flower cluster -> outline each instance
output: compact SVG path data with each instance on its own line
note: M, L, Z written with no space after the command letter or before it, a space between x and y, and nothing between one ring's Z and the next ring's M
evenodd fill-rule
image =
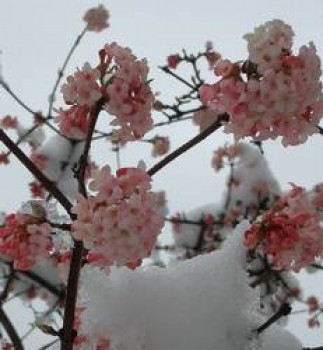
M66 104L70 105L71 107L67 109L60 108L57 112L56 122L58 122L60 131L63 135L73 139L82 139L86 137L89 125L91 108L95 105L102 96L101 87L99 80L101 74L99 70L91 67L87 62L80 71L79 70L73 75L67 77L66 83L62 86L61 91Z
M62 134L73 139L83 139L86 137L88 130L90 118L90 108L87 106L83 106L73 105L72 107L66 110L60 109L56 120L59 124L59 128Z
M0 119L0 127L6 129L16 129L18 125L18 122L16 117L12 117L8 115Z
M101 65L109 66L114 63L114 72L108 85L106 91L109 103L107 104L106 109L110 114L117 118L112 121L111 125L121 127L115 131L119 137L119 143L124 144L128 141L139 139L148 131L152 128L153 124L151 116L151 111L154 100L153 94L147 80L148 70L146 59L138 60L132 53L130 49L121 47L115 43L107 44L101 52Z
M260 27L256 28L255 32L244 36L248 42L249 58L243 65L225 60L218 60L214 70L216 75L220 77L219 81L212 85L205 84L200 91L202 101L221 113L228 113L230 117L229 122L225 127L225 131L233 134L237 140L247 136L250 136L258 140L274 139L281 135L283 146L296 145L305 142L310 135L318 132L317 126L322 115L323 109L322 86L319 80L321 75L320 61L313 43L308 46L302 46L297 54L293 54L291 50L293 33L289 26L278 20L273 20Z
M170 146L170 142L168 137L164 137L156 135L151 141L153 146L152 151L152 156L155 157L161 156L167 154L169 151Z
M102 94L100 90L100 87L97 81L100 77L100 72L98 69L94 69L87 63L85 63L82 69L77 71L73 76L67 76L67 82L62 86L61 91L66 104L71 105L76 104L79 106L86 106L91 107L101 98Z
M37 202L31 202L33 210L33 215L20 213L6 215L4 226L0 228L0 254L13 261L13 268L21 270L27 270L32 268L35 264L41 260L48 258L50 252L53 246L52 240L50 235L51 229L50 225L45 222L43 210L45 209Z
M112 175L109 167L105 166L100 170L94 171L93 180L90 184L90 189L98 193L94 196L86 198L79 195L73 211L77 216L77 220L73 223L72 234L76 240L82 240L86 248L90 250L88 260L105 266L134 264L149 255L154 246L157 237L163 225L163 220L158 213L160 209L154 194L150 190L150 176L143 170L139 168L122 168L118 170L116 176Z
M88 31L100 32L106 28L109 27L108 21L109 17L109 12L105 9L103 5L100 5L95 8L92 8L87 11L82 19L86 22Z
M322 256L323 252L323 230L320 226L318 216L304 189L294 185L290 193L280 198L271 210L265 213L260 223L253 224L245 233L245 245L250 249L257 249L268 255L269 258L277 269L285 269L297 271L302 268L307 266L313 262L316 257Z

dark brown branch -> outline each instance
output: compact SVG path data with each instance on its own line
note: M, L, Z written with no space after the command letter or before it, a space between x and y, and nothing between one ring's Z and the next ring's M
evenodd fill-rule
M19 273L20 273L27 277L34 282L35 282L60 299L62 299L63 298L65 294L65 290L63 288L61 289L53 285L49 282L37 274L31 271L27 271L29 270L25 271L19 271Z
M15 278L15 271L13 268L11 263L9 264L10 272L8 277L7 277L5 285L1 293L0 298L0 304L3 304L4 302L7 298L11 288L13 282Z
M35 177L46 189L48 192L52 194L55 199L61 204L70 216L71 218L76 217L71 212L72 205L65 195L57 188L53 182L44 175L26 155L7 135L1 128L0 130L0 139L3 144L5 144L8 149L12 151L12 152L19 160Z
M51 293L59 298L63 297L65 293L63 289L60 289L53 285L49 282L37 274L31 271L27 270L18 270L20 271L13 270L14 272L23 275L21 276L25 276L28 278L32 281L37 283L39 285L47 290ZM1 258L0 257L0 262L10 267L12 266L12 263Z
M216 122L215 122L199 134L181 146L173 152L168 155L150 169L149 168L148 173L151 177L171 162L191 148L196 145L202 141L215 131L221 127L224 122L228 121L228 114L222 114Z
M274 323L281 318L281 317L286 316L291 313L291 307L288 303L284 303L280 308L274 315L267 320L264 324L257 328L256 332L257 332L258 335L268 328Z
M85 251L82 241L74 240L74 246L70 264L70 268L67 286L65 310L63 321L63 327L59 332L61 340L61 350L72 350L74 339L77 333L73 328L77 295L78 284L80 272ZM81 156L78 169L76 173L79 185L79 192L84 196L86 196L85 180L85 173L87 165L87 162L91 146L92 138L97 120L100 112L105 102L105 98L101 98L95 105L91 111L89 128L82 156Z
M0 321L9 337L12 343L15 350L23 350L24 348L17 332L15 328L11 322L7 315L4 311L2 306L0 306Z
M91 111L90 117L90 121L88 133L85 142L83 153L81 157L80 156L79 166L76 174L79 185L79 192L84 196L86 196L85 179L85 174L92 141L92 137L94 133L96 124L97 122L98 116L103 106L106 101L105 98L101 98L95 105Z

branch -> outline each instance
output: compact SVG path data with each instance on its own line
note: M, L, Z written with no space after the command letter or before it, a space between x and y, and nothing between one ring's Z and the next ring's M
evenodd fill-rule
M9 337L13 345L15 350L23 350L24 348L17 332L7 315L4 311L1 305L0 307L0 321Z
M211 134L222 126L222 123L228 121L229 115L225 113L220 115L218 120L211 125L199 134L187 142L171 153L150 169L146 172L151 176L152 176L171 162L191 148L201 142Z
M50 193L51 193L56 200L61 204L70 216L71 218L76 217L71 212L72 205L65 195L59 190L51 180L44 175L26 155L7 135L1 128L0 131L0 140L19 160L35 177L46 189Z
M286 316L291 313L291 306L287 303L286 303L282 305L279 310L262 325L256 329L257 334L259 334L261 333L268 328L274 323L281 318L281 317Z
M74 339L77 334L73 327L74 322L75 310L79 277L83 259L84 249L83 242L81 241L74 240L74 246L70 264L70 268L67 286L65 310L64 314L63 327L59 332L61 340L61 350L72 350ZM98 116L105 102L105 98L101 98L95 105L91 111L89 130L86 139L83 153L80 159L79 167L76 173L79 184L79 192L84 196L86 196L85 180L85 173L93 135Z
M52 113L53 106L55 99L55 95L57 91L57 89L61 80L64 75L64 72L76 48L85 34L87 30L86 26L81 33L76 39L67 55L67 56L62 66L63 67L59 69L57 78L51 93L49 97L48 117L50 117Z
M98 116L106 100L103 96L100 100L98 100L91 111L90 117L90 121L88 133L85 142L83 153L80 158L79 165L78 169L76 173L79 185L79 191L82 195L86 196L85 180L85 174L92 141L92 137L94 133L95 129L96 121L97 123Z
M168 74L169 74L181 82L185 85L192 89L194 92L196 89L196 87L178 75L170 70L167 66L163 66L165 67L159 67L161 70Z
M17 271L13 270L15 272L24 276L25 276L42 287L46 289L51 293L59 298L63 297L65 293L64 290L58 288L40 276L34 272L26 270L21 270ZM12 264L11 262L4 260L0 258L1 263L5 264L11 268Z

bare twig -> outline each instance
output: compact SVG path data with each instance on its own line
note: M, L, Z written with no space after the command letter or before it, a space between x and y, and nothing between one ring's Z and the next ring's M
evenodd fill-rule
M47 117L51 116L55 99L55 97L59 84L61 80L64 75L64 72L74 52L87 30L86 26L81 33L76 39L69 51L65 60L61 68L59 69L57 77L53 88L51 93L49 97L49 105Z

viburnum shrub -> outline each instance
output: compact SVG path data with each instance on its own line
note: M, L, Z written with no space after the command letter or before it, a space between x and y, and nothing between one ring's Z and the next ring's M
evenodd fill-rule
M149 64L145 58L138 58L131 49L115 42L109 42L98 48L94 61L86 62L65 78L65 70L74 51L87 32L100 32L109 27L110 12L102 5L88 10L83 17L85 28L75 42L61 69L49 98L48 113L33 110L19 98L2 76L0 86L33 117L34 124L27 129L16 116L4 114L0 121L0 140L7 149L0 152L0 163L6 166L14 155L35 178L29 183L30 195L16 212L1 214L0 241L1 290L0 297L0 321L5 332L0 339L0 349L24 349L26 337L15 328L17 315L7 313L2 304L15 297L21 299L33 313L35 320L28 334L36 328L52 338L40 349L148 350L233 350L237 349L292 350L308 349L280 324L291 312L291 305L305 304L310 329L319 327L323 308L320 298L314 295L303 298L302 288L295 274L301 270L318 271L323 269L323 183L316 184L311 191L292 183L288 192L283 193L264 157L264 141L279 138L284 146L292 147L306 142L311 135L323 133L319 125L323 112L321 64L313 43L293 49L293 29L281 20L270 20L243 37L247 41L248 55L235 62L220 55L209 41L197 54L173 53L167 57L160 69L186 90L167 103L162 94L153 90ZM176 159L219 129L233 136L235 141L218 148L210 158L210 164L216 173L228 167L226 186L222 200L191 211L168 214L166 191L156 191L155 177ZM163 126L189 120L199 127L199 133L177 148L172 150L171 137L161 132ZM162 157L149 169L143 161L126 167L122 165L120 153L135 143L149 146L152 158ZM96 164L96 156L92 146L94 142L112 151L116 162L109 158L102 164ZM164 227L173 234L171 244L160 235ZM62 105L54 103L58 90L62 95ZM205 64L211 72L207 81L203 77ZM37 307L40 298L45 306L40 312ZM30 146L29 151L23 146L24 142ZM200 182L204 178L200 169Z

